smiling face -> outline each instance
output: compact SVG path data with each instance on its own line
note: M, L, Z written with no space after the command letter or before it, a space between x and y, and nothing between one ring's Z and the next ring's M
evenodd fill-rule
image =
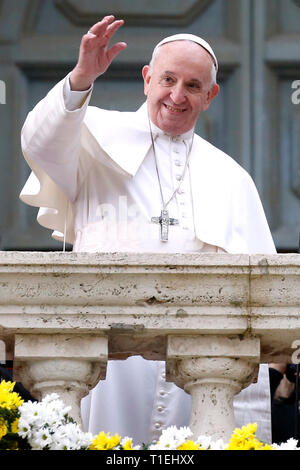
M152 72L148 64L144 67L142 72L144 80L144 92L147 97L150 119L154 124L168 134L177 135L187 132L194 127L200 113L208 108L211 101L219 92L219 86L212 83L212 58L206 50L197 44L190 41L175 41L162 45L155 60Z

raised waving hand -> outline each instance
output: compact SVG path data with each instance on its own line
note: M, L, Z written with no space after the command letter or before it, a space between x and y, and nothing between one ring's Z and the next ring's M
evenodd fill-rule
M90 29L88 33L83 36L80 46L78 61L70 76L70 82L72 90L77 91L82 91L88 89L96 79L106 71L115 57L128 46L123 42L119 42L110 47L109 42L119 28L124 24L124 20L115 20L115 16L111 15L105 17L99 22L93 25Z

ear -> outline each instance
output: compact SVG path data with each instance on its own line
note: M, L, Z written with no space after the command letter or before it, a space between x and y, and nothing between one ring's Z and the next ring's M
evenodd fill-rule
M149 73L150 68L149 65L145 65L142 70L142 74L144 81L144 94L147 96L149 88L150 80L151 80L151 76Z
M207 94L207 97L206 102L203 107L203 111L205 111L208 109L211 102L219 93L220 89L219 85L215 84L213 86Z

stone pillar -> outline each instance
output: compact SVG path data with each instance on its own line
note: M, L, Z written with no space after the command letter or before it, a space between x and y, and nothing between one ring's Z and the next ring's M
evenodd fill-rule
M229 439L235 426L233 407L233 399L236 394L253 382L257 375L260 356L260 339L236 336L198 335L200 336L169 336L167 350L167 380L172 381L192 396L192 408L190 426L195 438L201 435L213 436L214 439L223 439L226 443Z
M72 407L69 414L81 426L80 403L81 399L97 384L99 380L105 378L108 353L107 337L97 335L57 334L16 334L15 341L14 378L22 383L36 399L41 399L50 393L57 393L65 404Z

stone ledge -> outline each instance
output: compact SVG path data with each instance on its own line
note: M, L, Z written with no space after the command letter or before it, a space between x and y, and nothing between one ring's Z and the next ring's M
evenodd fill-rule
M130 346L134 351L149 356L151 347L159 341L155 339L174 334L188 335L193 334L250 335L260 337L263 361L273 361L287 359L293 352L290 347L293 340L300 339L300 256L291 254L281 255L263 255L198 254L122 253L0 252L0 337L11 343L16 333L37 334L107 334L114 347L109 353L116 356L126 354L126 341L130 339ZM146 347L141 348L143 337Z

